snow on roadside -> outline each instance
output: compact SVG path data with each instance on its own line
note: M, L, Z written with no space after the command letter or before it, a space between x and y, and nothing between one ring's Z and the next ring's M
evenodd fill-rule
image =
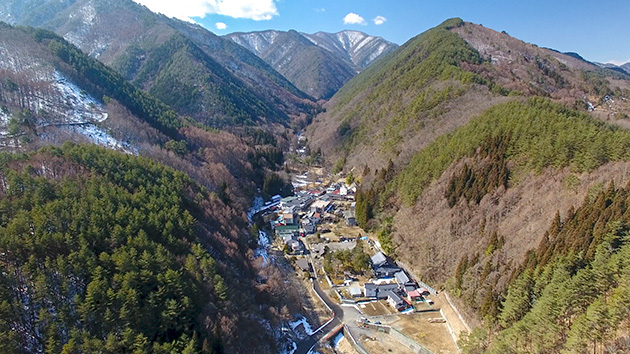
M298 315L296 320L289 322L289 326L297 339L302 340L309 336L311 336L314 332L311 326L307 320L304 316ZM289 339L285 346L277 353L280 354L293 354L297 349L297 345L294 341ZM309 353L316 353L311 350ZM288 329L285 330L288 331Z
M333 346L333 347L337 347L345 338L345 337L342 330L340 333L335 336L332 342Z
M298 316L298 317L295 321L289 322L289 325L299 338L302 339L304 338L304 335L295 330L301 325L303 326L304 332L307 336L310 336L314 334L314 331L311 326L308 322L306 318L302 316Z

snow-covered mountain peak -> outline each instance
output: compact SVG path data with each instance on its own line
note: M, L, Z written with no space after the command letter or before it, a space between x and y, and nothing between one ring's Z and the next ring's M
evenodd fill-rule
M368 66L383 55L395 49L397 46L379 37L370 36L360 31L347 30L335 33L318 32L314 34L300 33L294 31L282 32L269 30L258 32L229 34L226 37L249 50L264 60L292 82L297 87L313 97L320 98L328 98L338 90L345 82Z
M234 42L244 47L257 55L258 55L274 43L276 39L281 32L272 30L267 31L244 33L240 33L237 35L230 37Z

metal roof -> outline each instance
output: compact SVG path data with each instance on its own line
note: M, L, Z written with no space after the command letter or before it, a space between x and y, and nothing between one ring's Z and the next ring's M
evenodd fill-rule
M411 281L404 271L400 271L394 274L395 277L397 282L402 285L406 284L407 283Z
M372 263L374 266L378 266L383 264L387 262L386 256L381 252L378 252L378 253L372 256L371 259Z

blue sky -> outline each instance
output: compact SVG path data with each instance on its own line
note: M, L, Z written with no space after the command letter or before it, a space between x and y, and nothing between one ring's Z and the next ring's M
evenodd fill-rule
M513 36L528 42L562 51L573 51L592 61L621 63L630 62L630 0L613 0L604 2L581 0L523 0L519 1L473 0L416 1L410 0L206 0L134 0L156 11L174 17L193 20L219 35L235 32L245 32L271 29L282 30L294 29L302 32L313 33L318 31L335 32L347 29L359 30L400 44L451 17L456 17L500 31L504 30Z

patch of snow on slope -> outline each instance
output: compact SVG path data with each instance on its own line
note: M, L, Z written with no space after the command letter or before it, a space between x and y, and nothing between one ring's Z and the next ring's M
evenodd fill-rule
M108 117L103 104L90 95L84 92L76 85L59 72L55 71L53 84L51 84L63 99L62 106L58 107L50 106L49 110L58 113L63 117L63 121L52 123L48 122L46 125L54 124L84 136L89 139L92 143L112 149L116 150L120 150L130 154L138 154L137 150L131 147L126 143L120 142L103 129L95 124L104 122Z
M263 198L260 196L256 196L253 201L251 206L247 213L247 217L251 225L253 215L254 215L259 212L265 207Z
M375 38L376 37L365 36L367 37L363 37L352 49L355 54L357 52L366 45L372 43Z
M78 18L82 23L74 29L74 30L63 35L64 39L82 49L93 57L98 57L108 48L112 41L112 39L104 32L95 34L99 37L95 38L87 39L94 36L90 32L95 25L98 19L98 14L92 2L88 2L75 13L70 15L70 18Z
M348 51L353 47L360 41L364 39L367 36L363 33L358 31L344 31L337 33L337 39L342 43L344 48Z
M133 151L129 150L127 146L114 138L103 129L92 124L85 124L81 125L71 125L67 127L72 130L78 133L87 137L92 142L95 144L117 150L121 150L130 153L134 153Z
M326 47L319 43L321 42L317 40L316 39L317 34L313 35L308 34L304 32L300 32L300 34L306 38L314 44L321 47Z
M11 117L1 109L0 110L0 137L5 137L9 135L8 130L9 121Z
M263 267L267 266L270 262L270 257L268 251L270 244L270 239L266 232L259 230L258 247L254 251L254 257L259 258L257 257L262 257L262 265Z
M245 35L230 37L234 42L248 49L258 55L271 45L275 40L279 33L276 31L266 31L262 32L255 32L244 34Z
M286 347L286 346L279 351L278 354L293 354L297 349L297 344L294 342L292 341L288 343L288 347Z
M6 113L5 113L3 109L0 109L0 124L8 124L9 120L10 120L10 116Z
M377 58L378 57L387 49L387 45L383 43L382 43L368 56L370 62Z
M67 110L65 113L66 119L65 123L69 124L73 123L102 122L106 120L108 115L104 110L103 104L99 102L91 96L85 93L76 85L70 81L63 75L58 72L54 73L55 80L52 85L57 89L61 96L65 98L64 105Z
M16 73L28 72L30 78L37 80L50 80L50 65L43 64L33 57L32 53L24 45L15 42L0 42L0 69L7 70Z

